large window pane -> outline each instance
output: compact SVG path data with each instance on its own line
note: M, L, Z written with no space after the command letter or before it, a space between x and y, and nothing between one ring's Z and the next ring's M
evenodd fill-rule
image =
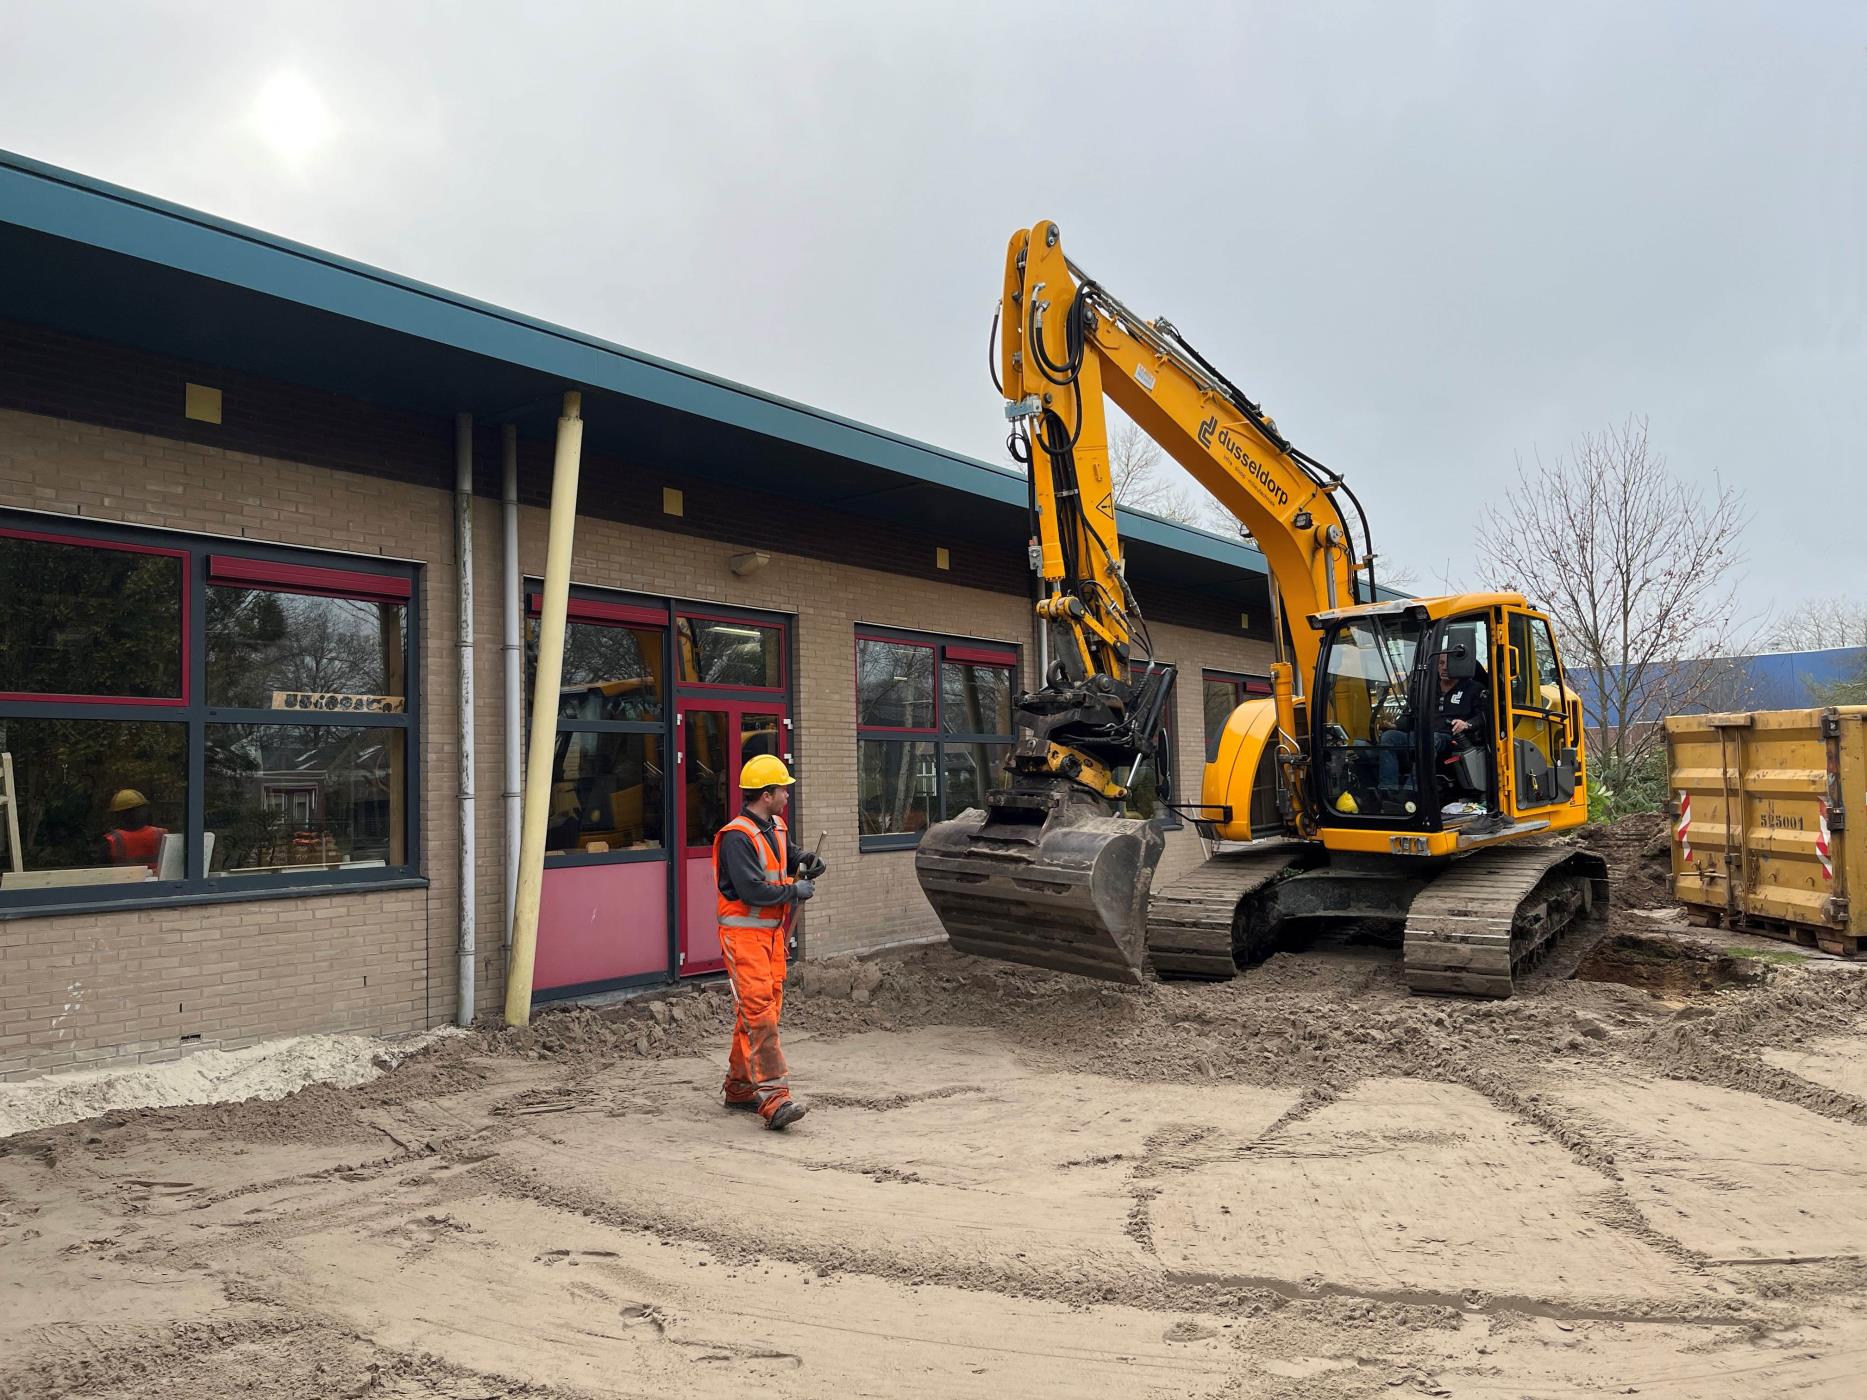
M935 744L926 740L886 740L864 739L859 742L859 800L860 834L866 836L917 834L929 825L938 802L938 774Z
M756 756L765 755L783 757L786 752L781 717L776 713L761 713L747 712L742 716L740 735L740 766Z
M0 691L40 694L172 699L181 697L183 559L172 555L73 545L0 535L0 674Z
M1530 632L1532 648L1535 692L1535 703L1545 710L1554 712L1562 709L1561 674L1554 642L1547 620L1539 618L1532 621Z
M867 727L932 729L934 725L934 678L935 650L931 647L870 639L857 639L858 724Z
M948 734L1010 735L1012 727L1012 672L1010 668L948 661L942 665L941 729Z
M965 809L984 806L985 793L1004 786L1006 781L1004 766L1011 749L1011 744L957 743L949 741L941 746L946 784L945 810L948 817L958 816Z
M678 622L679 675L683 682L723 686L777 689L782 686L781 629L747 622L682 618Z
M405 654L406 607L400 603L314 596L262 589L210 586L206 593L208 704L222 707L400 713L406 706Z
M730 778L727 732L728 713L721 711L686 710L681 717L685 746L684 762L685 802L685 843L689 848L711 845L718 830L738 811L728 787Z
M553 853L568 851L659 849L663 843L664 779L661 739L650 734L560 733L556 740L548 847Z
M182 834L186 809L186 726L181 723L102 720L59 720L0 717L0 752L8 756L17 798L23 872L12 870L9 842L0 834L0 889L47 888L80 884L138 882L155 877L184 878Z
M662 631L573 621L566 628L563 677L560 690L559 715L562 719L616 721L657 722L661 719L663 698ZM528 624L527 658L528 680L535 675L538 624L535 619Z
M328 870L406 864L405 773L407 732L401 729L277 724L205 725L205 837L209 840L208 871L224 875L295 870Z

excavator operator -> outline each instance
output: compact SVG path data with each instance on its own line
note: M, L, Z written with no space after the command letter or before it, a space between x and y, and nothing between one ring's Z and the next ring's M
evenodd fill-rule
M792 1097L778 1032L789 951L789 929L798 909L814 895L814 881L824 873L825 863L815 854L801 853L791 844L783 817L795 779L778 756L763 753L745 760L741 771L742 811L722 827L713 842L719 935L736 1009L735 1025L723 1095L727 1109L757 1112L768 1129L783 1130L805 1114L807 1106Z
M1446 758L1460 739L1469 733L1475 741L1480 740L1490 701L1481 675L1456 680L1449 674L1448 653L1441 651L1437 656L1437 684L1433 702L1433 760ZM1380 734L1380 785L1385 793L1399 789L1402 760L1413 753L1413 711L1407 710L1395 727Z

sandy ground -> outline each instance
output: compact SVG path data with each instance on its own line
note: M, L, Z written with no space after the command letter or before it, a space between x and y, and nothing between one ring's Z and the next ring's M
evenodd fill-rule
M1121 990L929 952L878 965L804 968L787 1013L794 1073L814 1109L794 1131L777 1135L717 1106L726 1001L704 991L648 1006L544 1014L529 1031L446 1039L360 1087L313 1087L274 1103L130 1110L0 1140L0 1395L125 1397L884 1396L1541 1397L1860 1396L1867 1349L1867 967L1720 955L1724 946L1659 935L1567 950L1522 997L1501 1005L1409 998L1388 949L1328 941L1276 957L1235 983Z
M463 1032L452 1026L393 1040L357 1035L322 1034L285 1037L236 1050L208 1049L164 1063L138 1067L66 1072L0 1085L0 1138L36 1129L93 1118L114 1110L281 1098L316 1083L350 1087L365 1084L437 1040Z

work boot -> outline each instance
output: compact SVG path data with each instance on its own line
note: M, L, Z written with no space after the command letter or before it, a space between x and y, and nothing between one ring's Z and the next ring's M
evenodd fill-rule
M759 1107L759 1100L755 1097L744 1099L723 1098L723 1106L730 1110L756 1112Z
M768 1118L766 1124L768 1129L780 1131L804 1116L807 1111L807 1105L793 1099L786 1099Z

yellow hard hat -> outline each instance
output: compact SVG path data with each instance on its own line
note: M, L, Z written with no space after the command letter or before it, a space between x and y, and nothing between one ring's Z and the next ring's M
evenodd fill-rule
M759 754L746 761L742 767L740 785L742 789L759 789L774 785L784 786L793 784L795 780L782 760L772 754Z
M1351 792L1344 790L1336 801L1335 806L1337 811L1347 814L1359 814L1359 805Z
M149 805L148 800L141 792L133 789L125 789L117 792L111 801L110 808L111 813L120 813L138 807Z

